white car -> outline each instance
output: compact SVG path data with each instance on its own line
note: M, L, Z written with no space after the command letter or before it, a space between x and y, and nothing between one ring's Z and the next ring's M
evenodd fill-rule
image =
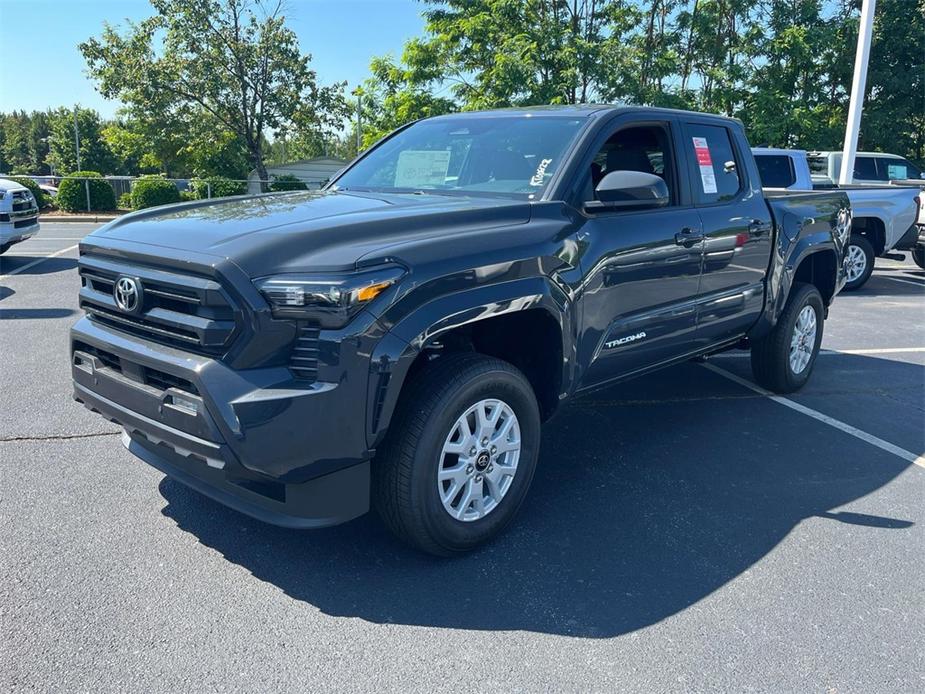
M882 181L868 181L839 187L827 177L818 177L812 174L811 160L813 155L801 150L769 148L752 148L764 188L796 190L837 187L848 195L852 213L852 233L846 256L847 290L858 289L867 282L873 271L876 257L884 257L896 250L912 250L918 243L919 227L923 195L917 187L886 184ZM838 163L842 153L838 153Z
M24 186L11 180L0 178L0 254L4 253L14 244L24 241L38 233L40 227L38 218L39 210L36 202L31 192Z

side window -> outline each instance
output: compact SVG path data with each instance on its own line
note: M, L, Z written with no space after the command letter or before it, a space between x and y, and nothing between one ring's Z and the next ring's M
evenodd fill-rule
M921 173L910 163L904 159L878 158L878 165L881 169L881 179L888 180L920 179Z
M677 194L673 169L671 165L672 156L668 126L654 125L624 127L611 135L594 157L591 163L584 195L585 200L595 199L595 188L605 175L614 171L636 171L657 175L665 181L670 193L672 206L677 204Z
M738 166L729 131L726 127L695 124L688 124L685 144L695 164L695 179L692 185L696 202L703 204L712 204L731 200L738 194L742 186Z
M774 188L787 188L796 182L796 175L791 157L784 155L757 155L755 159L763 187Z
M886 180L885 171L882 176L877 173L876 161L875 157L856 156L854 165L853 178L863 180Z

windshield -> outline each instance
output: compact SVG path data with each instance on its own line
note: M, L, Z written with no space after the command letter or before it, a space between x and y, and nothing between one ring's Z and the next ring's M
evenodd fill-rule
M395 135L371 152L337 179L335 186L341 190L366 190L384 192L408 192L427 191L494 194L534 199L542 193L586 119L556 116L512 115L487 117L469 116L420 121Z

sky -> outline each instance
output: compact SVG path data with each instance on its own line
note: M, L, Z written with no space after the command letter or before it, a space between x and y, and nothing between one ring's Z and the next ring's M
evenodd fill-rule
M147 0L0 0L0 112L23 109L29 111L74 104L96 109L104 118L112 117L120 103L102 99L85 73L85 62L77 47L78 43L102 33L103 23L123 24L126 18L137 21L154 14ZM398 57L406 40L423 33L422 5L414 0L287 0L287 24L298 35L303 52L312 54L311 66L316 70L320 85L347 80L347 93L369 76L368 65L372 57L391 53Z

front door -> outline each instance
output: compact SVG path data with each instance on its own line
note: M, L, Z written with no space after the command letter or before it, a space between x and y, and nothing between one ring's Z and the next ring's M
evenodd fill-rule
M666 362L681 355L689 348L695 326L696 302L701 271L703 232L699 217L682 189L672 145L672 121L641 124L637 122L604 134L596 155L588 164L589 185L584 187L586 197L593 196L593 187L607 172L629 170L656 174L665 180L672 198L667 207L634 211L603 211L589 214L578 235L583 248L581 264L584 279L581 290L582 331L579 341L579 364L589 364L580 381L583 389Z

